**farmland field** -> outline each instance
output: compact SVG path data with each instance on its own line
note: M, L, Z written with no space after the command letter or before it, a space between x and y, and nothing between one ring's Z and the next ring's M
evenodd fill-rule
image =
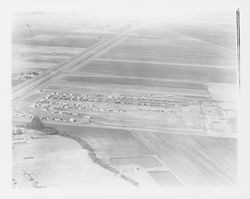
M111 60L96 60L82 66L78 66L75 72L89 72L93 73L114 75L128 77L156 78L169 79L177 79L181 81L185 80L194 81L192 80L201 81L232 83L235 83L236 79L235 74L235 69L216 68L208 67L191 66L168 64L153 64L145 62L146 63L135 62L131 62Z
M190 64L212 66L210 65L218 66L222 66L231 67L235 65L235 60L232 56L228 57L223 57L226 55L210 55L205 52L201 54L193 52L192 53L192 49L189 49L187 54L182 48L182 52L177 52L177 49L181 49L181 47L176 47L176 49L171 49L171 47L168 49L162 49L162 51L166 51L163 53L165 54L156 52L156 53L140 51L122 50L111 49L110 51L106 53L101 55L100 58L117 59L137 60L146 61L158 61L173 64L181 63L182 64ZM149 46L147 47L142 47L145 48L152 48Z
M235 63L235 51L231 49L226 48L202 41L195 38L191 38L187 36L178 34L174 32L169 32L165 39L150 39L130 38L124 39L121 43L117 45L108 52L100 56L101 58L120 59L136 60L151 61L159 61L169 63L180 63L202 65L210 65L232 67Z
M56 66L60 63L68 59L81 52L83 52L90 47L98 43L113 37L115 33L107 31L103 32L101 30L96 23L91 24L85 23L83 32L82 30L77 22L69 22L65 25L64 17L68 17L59 13L55 15L45 14L39 12L30 14L22 13L14 14L12 28L12 73L22 73L27 71L31 72L35 71L40 74L44 73L45 70L50 69ZM12 87L22 83L14 81Z
M129 38L139 39L138 38L167 40L171 38L172 39L176 39L169 33L173 33L181 34L186 37L202 40L200 41L206 42L228 48L235 49L236 47L236 31L235 24L233 23L235 19L232 17L227 22L231 21L231 23L226 23L223 21L224 23L213 22L204 20L198 21L192 23L183 21L178 23L168 23L159 25L154 25L151 29L147 28L142 28L130 34Z
M166 26L166 29L169 30L174 31L181 34L192 37L214 44L222 46L228 48L235 49L236 47L236 30L233 24L224 24L226 25L220 24L221 25L213 24L214 25L208 24L207 23L205 27L202 23L193 26L187 25L178 26L174 25L170 25Z
M145 143L176 175L182 180L184 184L194 185L225 184L232 184L236 183L236 147L237 143L236 139L230 138L220 138L199 136L171 134L140 132L136 132L135 135Z
M173 54L180 53L190 55L216 56L228 57L233 54L234 50L230 49L224 49L223 47L204 42L196 39L187 37L188 36L178 34L174 32L170 32L166 39L161 40L157 39L147 39L139 38L135 39L133 38L129 38L125 39L113 48L117 50L124 50L136 52L137 51L158 53L163 54L169 54L167 53Z
M75 14L69 15L37 12L24 16L15 18L12 29L12 83L14 96L13 105L13 126L23 122L25 123L36 118L41 120L46 127L53 127L60 131L59 135L69 137L62 139L56 136L47 135L42 139L19 140L14 153L15 168L22 166L29 169L36 168L40 181L52 186L61 181L65 185L79 185L87 181L94 184L99 174L103 184L117 177L124 178L128 177L140 184L197 186L208 185L235 185L237 181L237 74L235 18L224 18L220 13L217 20L212 12L209 17L202 14L201 18L170 20L154 23L131 22L122 24L113 22L107 23L100 19L84 19ZM73 139L85 149L90 147L90 151L82 150L67 139ZM47 176L55 174L50 180L46 182ZM27 154L25 161L21 154ZM28 141L32 145L24 145Z
M163 165L154 157L150 156L140 156L138 157L115 157L110 159L111 164L117 166L126 165L130 165L130 164L134 165L138 165L145 168L160 167Z
M196 89L205 90L207 89L205 85L201 83L191 82L170 81L155 80L147 79L132 78L120 77L104 77L100 76L97 78L96 76L90 77L92 76L71 76L69 75L65 77L64 76L63 80L71 83L77 83L82 85L85 84L112 84L131 85L142 86L163 87L184 88Z
M52 38L48 37L48 39L41 39L38 37L32 38L28 40L28 39L22 42L23 44L28 45L33 45L46 46L71 47L85 48L90 46L98 42L99 40L96 38L75 38L64 36L60 37L58 37Z
M117 129L101 128L82 127L62 125L52 125L62 131L66 131L66 132L80 137L87 140L100 154L110 157L125 156L131 156L150 155L153 153L148 150L146 146L135 138L129 131Z

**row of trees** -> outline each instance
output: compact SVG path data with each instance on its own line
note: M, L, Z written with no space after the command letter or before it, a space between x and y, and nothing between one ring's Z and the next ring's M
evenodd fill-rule
M93 147L85 140L80 137L64 132L58 131L58 130L51 127L46 127L38 116L34 116L31 122L26 126L32 129L38 130L43 132L47 134L56 134L61 136L70 138L74 140L80 144L83 149L88 150L88 154L92 161L95 163L108 170L115 174L120 176L120 177L136 186L140 184L133 179L120 173L120 171L113 167L109 164L105 162L105 161L98 157Z
M46 134L52 135L54 134L58 134L59 132L58 130L52 127L46 127L43 123L41 119L37 116L35 116L31 119L33 120L29 123L28 123L26 127L36 130L41 131Z
M136 186L140 184L133 179L125 175L120 173L120 171L113 167L109 164L105 162L105 161L98 157L95 151L91 145L85 140L80 137L70 134L69 134L65 132L58 132L58 136L59 135L70 138L76 141L80 144L83 149L88 150L88 154L92 161L97 164L106 169L117 175L118 175L125 180L131 183Z

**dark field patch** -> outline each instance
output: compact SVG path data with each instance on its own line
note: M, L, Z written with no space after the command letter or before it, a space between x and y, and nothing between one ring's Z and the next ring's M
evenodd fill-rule
M139 165L140 167L147 168L157 167L161 167L162 165L157 159L152 156L144 156L139 157L117 157L111 158L111 164L115 166L132 165Z
M185 82L177 82L155 80L134 78L116 77L99 77L79 76L65 76L62 80L67 81L73 83L77 83L81 85L86 84L113 84L128 85L143 86L162 87L182 88L196 89L207 90L207 89L205 85L201 83Z
M116 61L106 61L102 60L100 61L93 61L81 67L76 71L83 72L87 72L113 75L129 77L162 78L171 79L189 80L217 82L230 83L235 83L236 79L235 70L233 69L227 69L207 67L184 66L176 65L143 63L122 62Z

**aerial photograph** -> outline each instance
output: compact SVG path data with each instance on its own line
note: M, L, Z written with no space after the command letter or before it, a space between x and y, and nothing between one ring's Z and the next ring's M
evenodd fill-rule
M12 14L11 35L11 51L12 125L12 184L14 188L44 188L89 186L134 187L155 187L164 188L168 187L213 186L237 186L237 99L239 83L239 12L238 8L221 12L199 12L187 13L186 17L169 18L156 21L131 19L121 20L92 16L80 12L56 11L36 11L16 12Z

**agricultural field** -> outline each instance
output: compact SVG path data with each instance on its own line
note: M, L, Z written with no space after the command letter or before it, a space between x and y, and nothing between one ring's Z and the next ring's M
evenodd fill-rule
M65 131L73 135L75 135L87 140L91 146L92 146L97 150L99 154L108 157L132 156L136 156L150 155L153 153L147 149L144 144L139 141L133 136L132 136L130 132L126 130L117 129L103 128L80 127L69 125L71 126L57 125L51 125L62 131Z
M100 56L100 58L109 59L123 59L132 60L151 61L169 63L174 64L172 63L189 64L211 66L222 66L231 67L235 65L235 51L230 49L224 49L224 48L205 43L199 40L191 39L184 36L177 34L173 33L175 38L168 38L170 39L165 41L160 40L138 39L127 39L106 53Z
M191 37L196 38L202 41L211 43L227 48L231 49L235 49L236 47L236 31L235 24L213 24L209 23L205 25L201 23L197 24L193 27L189 25L190 24L179 26L175 25L165 26L166 30L170 30L178 33L184 35ZM233 18L232 21L234 20Z
M180 88L189 89L206 90L206 86L201 83L191 82L168 81L161 80L143 79L128 77L117 77L91 76L71 76L69 75L65 77L62 80L71 83L75 83L80 85L89 84L95 84L93 85L99 84L103 85L109 84L114 85L118 84L119 85L127 85L142 86L161 87Z
M156 155L180 178L184 184L191 185L209 185L224 184L231 185L236 183L236 161L237 163L236 156L237 140L233 138L220 138L201 136L182 135L165 133L133 132L134 135L148 146L148 148L155 152Z
M147 24L142 26L114 25L101 21L88 19L72 23L66 16L57 15L48 23L44 23L44 18L48 19L54 14L48 13L44 16L36 13L32 20L17 20L13 28L13 46L12 50L13 62L13 87L22 87L22 82L33 79L34 83L31 88L13 103L13 124L26 123L36 116L48 127L53 127L67 137L48 136L35 142L37 147L20 144L19 154L15 150L14 157L19 158L24 154L39 157L37 162L21 161L15 165L24 164L29 168L35 167L44 186L54 186L59 180L66 185L79 185L89 180L93 184L98 174L103 182L108 181L115 182L119 171L123 179L132 179L141 185L172 186L236 185L237 179L237 82L235 21L228 21L220 16L218 21L199 18L193 21ZM56 174L50 182L45 180L50 172ZM45 167L48 172L43 174L42 167L49 157L49 162ZM77 180L72 176L81 171L80 178L85 180ZM78 142L85 146L82 150L75 148ZM34 81L41 74L45 74L41 81ZM52 70L60 65L62 70ZM67 144L67 139L77 143ZM72 15L72 20L80 17ZM92 150L86 151L86 146ZM69 175L70 181L65 180Z
M55 86L66 85L68 87L80 89L85 88L91 88L95 90L98 88L106 89L109 93L113 90L120 90L121 93L130 90L137 91L144 90L149 92L149 93L153 92L165 94L163 93L169 93L182 94L205 97L209 96L208 90L204 82L193 82L185 81L181 82L176 80L158 79L142 78L128 77L114 76L102 74L87 73L83 74L84 73L76 74L77 73L72 74L70 73L66 75L64 74L58 76L58 77L51 81L51 85ZM196 89L192 88L193 85ZM161 86L155 86L159 84Z
M88 22L84 25L86 31L79 30L79 22L77 23L72 21L72 16L67 15L62 18L62 14L58 13L56 16L49 13L46 14L42 13L35 13L31 14L23 13L14 14L12 28L12 66L13 80L12 87L15 87L25 81L17 81L21 78L24 80L28 80L32 78L19 77L15 78L17 76L21 73L24 73L23 77L26 73L35 72L39 75L44 73L43 72L56 66L66 60L78 54L83 52L90 47L98 43L111 38L117 32L107 31L102 32L97 22L92 23ZM66 17L67 25L62 22ZM57 25L53 24L57 22Z
M79 67L75 69L75 72L88 73L93 73L118 76L129 77L145 78L170 80L173 79L180 82L183 81L194 81L207 82L230 83L235 83L236 81L235 69L229 68L202 67L189 65L188 66L184 65L174 64L154 63L138 61L130 61L122 60L124 61L114 60L106 60L98 59L85 65L79 65Z
M13 44L12 46L13 52L12 50L13 61L12 66L12 70L14 74L16 73L34 71L40 72L40 73L54 66L80 52L84 50L84 48L76 48L74 47L70 48L66 47L50 46L32 45L18 44Z
M126 130L105 128L97 128L81 127L61 125L57 125L53 124L48 126L56 127L55 128L86 140L97 152L100 157L108 162L117 168L122 171L127 175L137 180L141 184L147 183L158 184L160 180L159 180L152 175L152 173L157 172L168 172L168 175L171 176L171 171L163 164L159 161L154 152L150 151L147 146L135 137L130 132ZM175 181L170 178L168 181L169 185L177 186L181 185L179 181L176 178Z

